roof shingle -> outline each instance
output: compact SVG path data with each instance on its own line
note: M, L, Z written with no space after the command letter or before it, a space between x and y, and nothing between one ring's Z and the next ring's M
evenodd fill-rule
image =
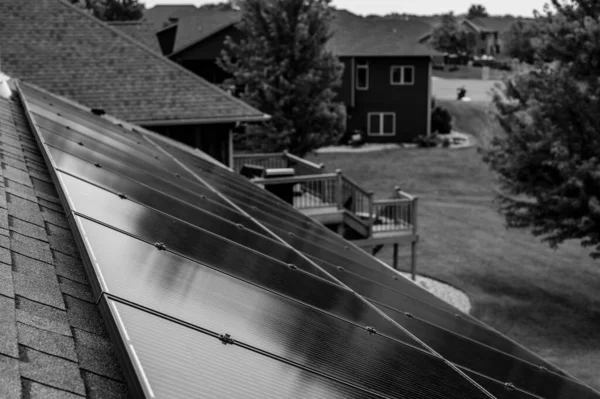
M106 337L105 328L96 306L70 230L65 229L66 219L55 190L44 165L18 99L7 100L0 98L0 170L6 175L0 181L0 229L6 230L6 234L0 234L0 331L0 398L73 398L82 397L123 398L127 396L127 389L110 342Z
M56 93L67 96L91 107L103 108L108 112L125 120L149 123L166 121L173 124L185 122L192 123L230 122L240 120L264 120L264 114L207 82L119 31L94 18L63 0L3 0L0 4L0 43L3 71L14 77L24 79Z

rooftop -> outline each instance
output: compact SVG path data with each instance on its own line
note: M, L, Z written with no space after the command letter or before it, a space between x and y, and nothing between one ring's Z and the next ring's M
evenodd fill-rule
M75 241L68 224L66 215L18 96L13 96L11 100L0 97L0 156L2 180L0 184L0 302L0 398L53 398L76 398L84 396L95 398L126 398L128 391L104 323L97 308Z
M170 124L195 123L211 123L259 120L264 120L264 115L260 112L157 53L152 49L114 28L96 19L64 0L3 0L0 4L0 54L3 71L14 77L22 79L95 108L101 108L122 119L143 124L166 122Z
M418 33L425 29L423 24L417 21L406 21L398 19L380 20L374 20L355 15L345 10L334 10L334 18L331 25L333 35L328 44L329 49L337 56L423 56L438 55L435 51L418 43ZM189 17L180 19L177 25L177 31L173 55L180 53L186 49L202 41L213 34L241 22L242 12L238 11L211 9L206 10L200 10Z
M13 82L13 98L0 100L0 153L5 201L0 201L0 304L10 317L2 319L0 346L2 397L123 397L128 389L136 397L184 397L222 393L223 397L283 397L362 398L370 397L453 398L512 398L557 397L598 398L598 394L496 331L431 295L387 266L248 181L181 144L113 118L94 115L90 109L23 82Z

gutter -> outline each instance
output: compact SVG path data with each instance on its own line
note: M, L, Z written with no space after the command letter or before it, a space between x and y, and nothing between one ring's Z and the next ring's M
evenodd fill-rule
M253 122L263 122L271 119L271 116L267 114L257 115L258 116L222 117L194 119L184 119L162 120L127 120L129 123L146 126L168 126L191 125L197 125L219 123Z

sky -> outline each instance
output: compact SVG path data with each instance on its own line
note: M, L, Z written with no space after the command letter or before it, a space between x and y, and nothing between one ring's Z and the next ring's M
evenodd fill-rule
M471 4L475 3L484 5L490 14L495 15L500 15L509 14L523 16L533 16L533 9L540 10L548 0L333 0L333 5L338 8L345 9L360 15L375 14L383 15L394 12L425 15L430 14L438 14L452 11L457 14L466 12ZM149 8L157 4L193 4L197 6L202 4L223 2L225 0L139 0Z

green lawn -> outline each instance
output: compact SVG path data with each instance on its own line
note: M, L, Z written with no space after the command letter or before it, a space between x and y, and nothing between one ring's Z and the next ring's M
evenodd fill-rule
M536 352L600 391L600 262L591 260L583 249L575 242L566 243L555 252L525 231L505 229L503 218L496 212L493 202L493 177L479 158L475 148L459 150L431 149L400 149L374 153L336 154L325 154L309 157L313 161L324 162L330 171L338 168L365 187L375 191L378 198L387 198L395 185L420 197L419 226L421 239L418 251L418 272L448 282L464 290L474 303L472 314ZM409 253L406 247L401 253L400 266L407 270L409 266ZM391 249L380 252L381 258L391 263ZM468 130L470 118L463 122ZM461 116L464 110L453 110ZM474 135L479 132L466 130Z

